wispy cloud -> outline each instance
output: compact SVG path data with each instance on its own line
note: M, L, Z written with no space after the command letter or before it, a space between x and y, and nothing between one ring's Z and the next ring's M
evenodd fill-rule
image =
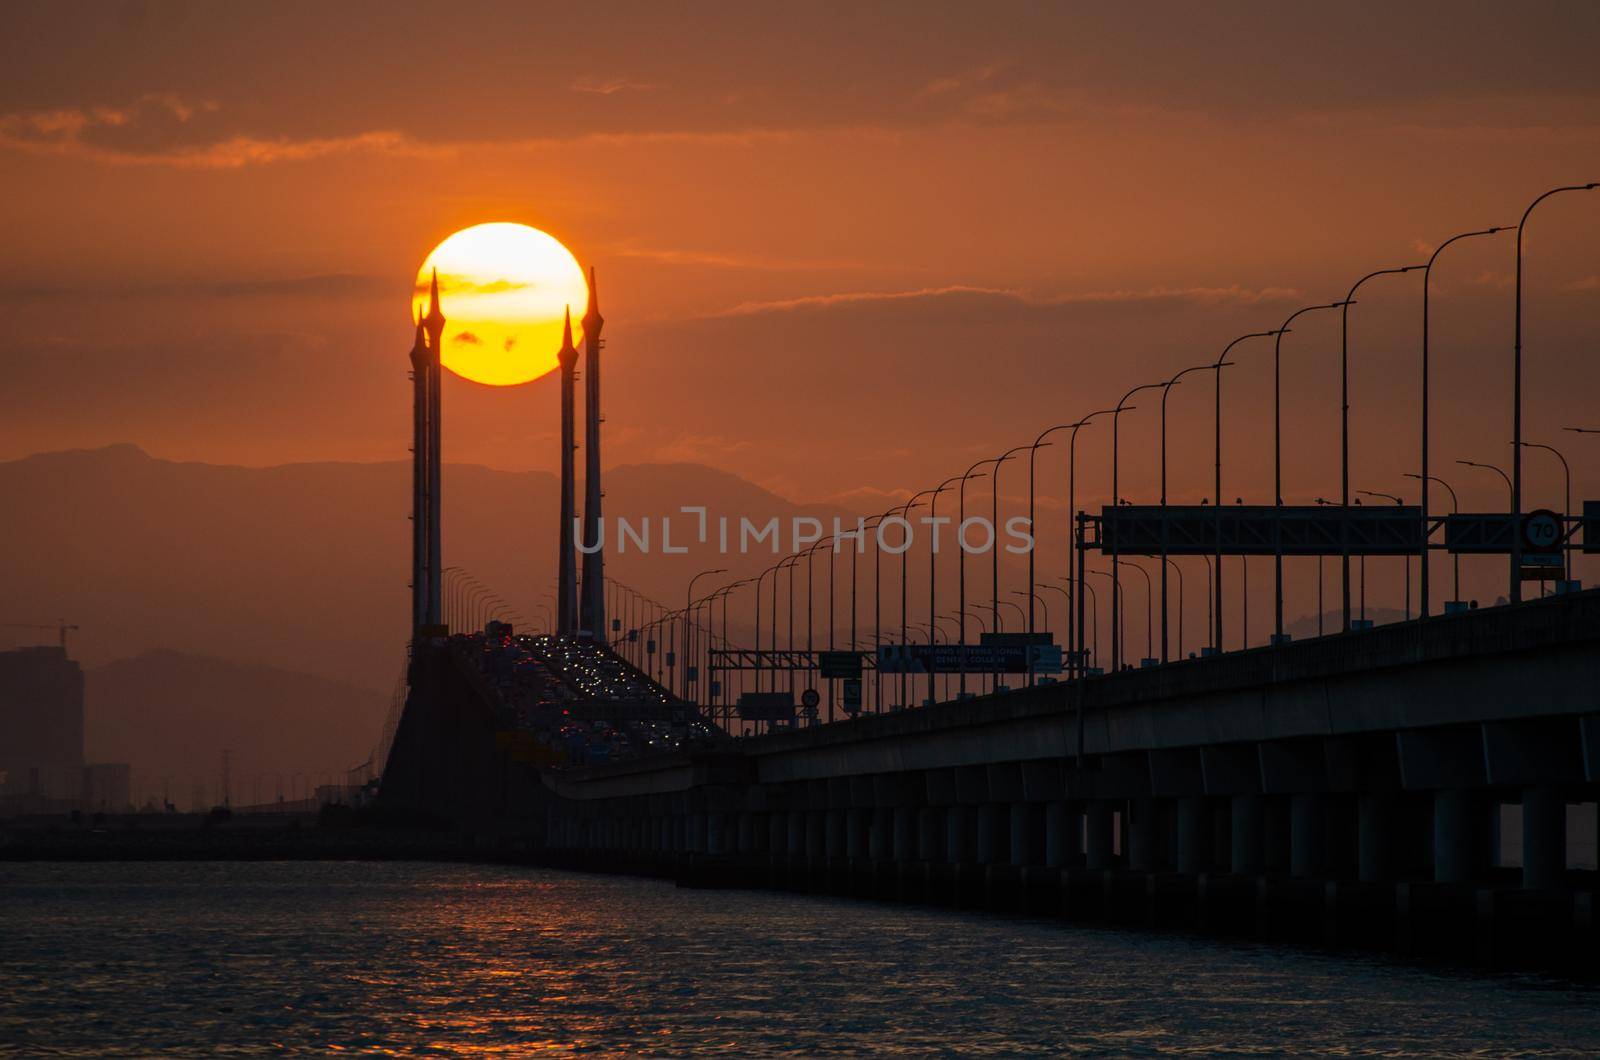
M753 446L748 439L734 439L717 435L700 435L687 433L654 448L650 455L653 460L663 462L703 463L748 450Z
M1138 290L1090 291L1038 298L1023 290L965 285L949 285L902 291L862 291L803 296L788 299L744 302L711 315L727 317L779 312L845 307L854 305L930 301L974 300L1013 303L1021 307L1050 308L1071 306L1189 304L1205 306L1246 306L1287 301L1304 295L1297 288L1275 287L1252 289L1236 285L1225 287L1155 287Z
M832 259L793 259L740 253L637 247L624 247L613 250L613 255L617 257L657 262L663 264L763 271L787 271L856 269L866 267L863 262Z
M653 84L630 80L625 78L599 79L584 77L574 81L568 86L571 91L581 93L607 96L626 91L647 91L657 87Z

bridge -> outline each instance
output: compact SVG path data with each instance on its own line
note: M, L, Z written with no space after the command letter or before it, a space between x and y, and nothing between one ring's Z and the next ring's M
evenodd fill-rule
M1555 446L1523 438L1520 225L1509 467L1455 460L1505 478L1508 511L1464 512L1430 463L1427 383L1421 392L1417 501L1351 487L1348 390L1340 394L1338 498L1287 504L1282 473L1281 344L1301 314L1336 310L1346 323L1361 283L1434 265L1384 269L1365 276L1345 299L1300 308L1279 326L1234 338L1216 357L1131 388L1118 402L1066 421L848 528L807 536L758 573L713 567L689 577L681 607L664 605L603 573L598 385L587 392L587 467L581 534L575 501L573 344L563 345L561 546L542 630L440 556L438 342L445 322L437 290L415 335L412 615L405 702L382 751L381 801L547 863L668 875L688 885L768 887L1040 912L1116 922L1206 928L1491 960L1585 962L1594 951L1600 790L1600 595L1574 576L1574 557L1600 552L1600 501L1573 505L1570 466ZM1223 378L1241 343L1272 343L1271 503L1224 503ZM1198 505L1167 503L1167 396L1189 372L1210 372L1209 496ZM1133 504L1119 487L1120 418L1138 395L1158 411L1158 497ZM1063 575L1037 571L1033 540L1038 452L1058 442L1065 455ZM1368 557L1404 560L1404 620L1375 628L1365 615ZM1096 512L1078 503L1079 433L1101 423L1112 488ZM1567 475L1560 510L1524 504L1523 452L1547 449ZM913 508L936 514L942 494L958 555L940 563L937 528L915 560L927 592L910 595ZM968 578L969 481L987 478L987 586ZM1461 556L1499 557L1506 593L1495 607L1462 598ZM1205 578L1203 639L1185 658L1183 566ZM1271 561L1269 634L1250 638L1250 558ZM1317 636L1295 641L1286 622L1286 595L1306 592L1314 560ZM1122 588L1142 578L1146 651L1130 652ZM1027 513L1003 520L1000 477L1026 473ZM1030 533L1025 559L1000 560L999 532L1020 520ZM1337 633L1321 636L1326 560L1335 562ZM1431 575L1437 558L1455 560L1444 600ZM585 325L588 380L598 379L599 342ZM1169 575L1176 579L1176 652L1171 651ZM1433 485L1450 493L1448 515L1432 507Z

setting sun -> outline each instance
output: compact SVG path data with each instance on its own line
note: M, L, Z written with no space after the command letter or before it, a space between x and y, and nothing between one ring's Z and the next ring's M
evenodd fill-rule
M431 274L437 269L446 324L441 358L444 365L460 376L486 385L507 386L530 382L556 369L564 312L571 307L576 341L588 292L583 272L572 253L555 238L534 228L516 223L485 223L460 230L442 241L425 259L418 274L412 304L425 308Z

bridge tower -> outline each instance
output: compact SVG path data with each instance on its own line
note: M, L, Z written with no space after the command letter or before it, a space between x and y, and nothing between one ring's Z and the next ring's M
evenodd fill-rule
M427 372L428 408L427 438L428 470L428 490L427 592L426 625L441 624L442 574L440 510L440 498L442 335L446 321L440 306L437 268L432 275L428 312L422 323L428 339Z
M577 576L574 531L576 517L574 452L576 448L575 437L574 379L578 352L573 344L569 306L565 319L562 345L557 355L560 373L560 470L561 478L558 570L559 574L557 632L567 635L574 633L578 626Z
M601 331L604 322L599 311L594 269L591 265L589 272L588 303L582 322L585 337L586 435L585 509L582 542L594 551L585 551L582 562L582 603L579 619L580 628L589 630L597 642L607 642L603 548L595 546L602 542L602 492L600 459L601 391L600 353L602 348Z
M412 543L411 594L412 599L411 632L413 636L426 623L428 614L428 510L429 383L428 352L420 312L415 322L414 343L409 355L412 368L414 417L412 450L413 454Z

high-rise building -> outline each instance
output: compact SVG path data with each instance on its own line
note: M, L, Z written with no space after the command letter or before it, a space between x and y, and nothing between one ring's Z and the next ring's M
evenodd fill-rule
M47 808L44 803L76 801L80 796L84 762L84 676L78 663L68 658L63 646L43 646L0 652L0 794L8 805Z

